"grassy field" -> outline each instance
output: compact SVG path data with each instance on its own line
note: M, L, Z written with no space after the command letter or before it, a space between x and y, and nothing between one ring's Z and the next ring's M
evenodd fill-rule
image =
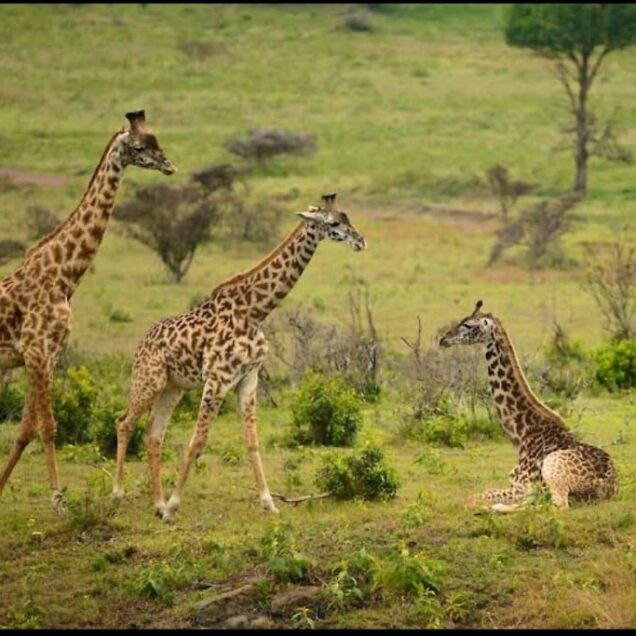
M391 5L370 15L373 32L353 32L342 25L352 5L78 5L3 5L0 10L0 168L23 171L31 184L0 177L0 238L25 239L25 208L41 204L66 217L79 201L106 142L130 109L143 108L168 157L180 168L170 183L186 184L192 172L232 158L221 144L257 126L315 133L319 151L311 157L282 159L249 179L254 193L280 200L288 213L284 231L292 229L297 213L333 190L369 245L360 255L338 245L324 244L281 310L310 306L322 320L347 321L347 293L359 278L368 282L377 327L390 352L407 353L400 336L413 337L420 315L426 343L439 327L470 312L477 297L505 323L523 359L535 358L550 341L555 319L588 350L606 339L594 300L582 287L582 267L530 272L511 259L485 268L496 227L496 205L483 180L493 162L508 165L515 177L538 183L537 196L551 196L570 188L574 172L569 152L557 151L559 128L567 123L561 89L545 61L504 44L505 5ZM235 415L223 415L211 431L210 444L190 482L176 526L163 525L152 516L146 466L137 460L128 463L128 496L116 512L109 507L107 474L113 466L86 449L70 447L60 452L60 470L72 500L86 504L60 519L51 511L40 444L30 446L3 495L0 526L0 627L191 626L197 621L191 606L210 592L197 589L204 583L234 590L249 576L264 575L267 565L262 546L273 536L287 537L313 564L311 582L333 588L336 574L364 548L387 570L402 548L440 574L438 595L418 595L389 585L368 593L362 602L337 605L335 592L320 610L272 618L273 624L301 627L471 626L476 627L636 627L636 549L634 441L629 425L634 411L633 393L582 395L572 405L584 441L610 447L623 481L620 495L612 501L556 514L546 507L509 517L473 516L462 504L472 492L504 485L515 451L503 440L471 444L464 449L430 449L398 437L400 399L388 389L378 405L366 407L363 439L378 441L403 482L396 501L381 504L322 501L282 508L279 520L261 514ZM182 285L167 284L161 263L151 251L123 236L114 222L73 301L75 317L70 342L83 354L132 356L136 344L154 321L185 309L193 298L258 261L272 246L212 243L200 249ZM576 208L576 224L564 242L569 257L582 263L584 242L633 233L634 195L633 166L592 159L588 199ZM261 407L264 462L272 491L300 494L316 490L312 479L323 449L286 449L275 442L291 418L286 401L279 408ZM594 93L599 113L616 112L626 146L634 146L636 48L609 55ZM260 616L284 586L268 579L230 607L236 615ZM192 422L180 422L168 431L166 480L173 480ZM129 168L117 200L129 199L137 186L165 180L162 175ZM0 462L18 426L0 424ZM60 177L61 186L36 186L42 176ZM227 616L199 617L204 625L222 625ZM18 259L0 265L0 276L12 272ZM129 322L112 321L114 310L131 316Z

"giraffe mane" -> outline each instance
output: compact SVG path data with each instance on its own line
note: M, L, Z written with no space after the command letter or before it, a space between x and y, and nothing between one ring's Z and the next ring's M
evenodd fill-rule
M541 411L555 421L558 425L567 430L567 426L560 414L550 408L543 402L542 402L532 390L524 373L521 367L516 350L507 332L499 319L493 316L492 319L498 328L501 340L509 355L513 372L517 378L520 384L526 388L527 395L533 407Z
M304 227L305 223L301 221L282 242L259 262L251 268L228 279L222 282L214 288L210 295L212 296L224 287L236 284L267 265L282 252L289 243L293 241Z
M127 128L123 127L112 135L103 152L98 163L97 164L82 198L77 206L69 216L58 224L57 227L48 234L43 237L26 251L25 258L32 256L37 250L57 236L78 210L85 195L90 189L96 177L97 173L110 149L114 141Z

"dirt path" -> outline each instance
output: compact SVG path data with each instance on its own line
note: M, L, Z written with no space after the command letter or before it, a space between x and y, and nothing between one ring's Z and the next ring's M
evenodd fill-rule
M58 187L64 185L68 182L68 177L61 175L57 175L38 173L32 172L0 166L0 178L7 178L18 184L31 184L46 187Z

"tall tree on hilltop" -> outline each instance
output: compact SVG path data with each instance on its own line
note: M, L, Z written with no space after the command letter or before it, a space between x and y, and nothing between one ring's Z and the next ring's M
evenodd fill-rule
M589 100L590 90L602 64L609 53L636 44L636 5L622 4L516 4L511 7L505 30L506 41L509 45L527 48L554 62L558 77L565 89L574 124L569 130L573 137L573 152L576 168L574 190L584 196L587 191L587 163L590 156L601 156L615 160L628 161L632 158L627 151L619 146L611 121L601 125L590 109Z

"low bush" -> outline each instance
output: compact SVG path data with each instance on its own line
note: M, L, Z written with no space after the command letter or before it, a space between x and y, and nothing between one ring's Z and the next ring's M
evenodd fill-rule
M462 448L470 441L480 441L494 439L503 436L503 430L500 424L489 417L472 417L468 415L462 414L455 417L440 415L432 416L425 419L408 418L399 427L400 434L405 437L418 440L428 444L456 448Z
M341 378L337 377L330 378L318 373L308 372L294 395L291 407L293 416L293 437L299 444L313 444L337 446L352 446L362 422L361 401L353 390L349 388Z
M98 395L98 388L89 370L85 365L68 368L63 376L56 376L53 381L51 389L54 415L57 425L56 445L61 446L65 444L81 444L91 441L90 431L93 408Z
M315 478L315 483L322 490L331 492L334 497L341 500L359 498L366 500L387 500L395 497L399 486L397 475L394 469L385 465L383 453L378 447L368 446L359 453L342 458L334 454L326 456Z
M20 420L24 403L24 395L23 391L13 384L5 383L0 390L0 422L11 421L16 421Z
M599 384L610 391L615 391L636 387L636 340L623 340L611 343L597 350L594 357L596 364L595 378Z

